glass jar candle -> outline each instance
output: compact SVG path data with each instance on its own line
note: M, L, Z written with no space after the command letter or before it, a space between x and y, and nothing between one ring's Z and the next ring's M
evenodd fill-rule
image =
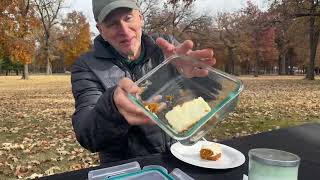
M251 149L248 154L249 156L249 166L248 179L251 180L298 180L298 169L300 162L300 158L296 155L292 153L284 151L272 149L260 148L255 149Z

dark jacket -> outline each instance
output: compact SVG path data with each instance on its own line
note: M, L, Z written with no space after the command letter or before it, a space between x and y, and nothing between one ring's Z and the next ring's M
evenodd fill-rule
M154 153L164 152L168 150L173 142L158 126L154 125L131 126L118 111L113 101L113 93L119 80L125 77L131 78L134 82L144 75L164 60L164 56L161 50L155 43L156 36L153 37L143 34L142 39L145 49L145 58L141 61L133 68L128 68L126 64L116 58L109 44L103 40L101 36L96 37L94 41L94 46L93 51L81 56L72 67L72 73L71 78L72 86L72 90L75 100L75 111L72 118L73 125L77 140L84 147L92 152L99 152L101 164L108 162L122 160ZM177 42L172 38L168 36L164 38L173 43Z

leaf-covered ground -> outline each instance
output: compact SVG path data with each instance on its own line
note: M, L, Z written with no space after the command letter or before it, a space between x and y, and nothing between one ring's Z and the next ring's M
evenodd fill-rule
M70 80L70 76L31 76L31 79L27 81L22 80L15 76L9 77L0 77L0 170L0 179L15 179L20 178L24 179L50 175L56 173L68 171L94 166L99 164L97 155L90 153L84 149L76 142L71 123L71 116L74 109L74 104L71 92ZM245 85L245 89L239 99L239 103L237 109L212 132L208 138L218 140L242 136L300 124L310 122L320 122L320 80L312 81L303 80L303 76L288 77L271 76L258 78L248 77L241 77Z

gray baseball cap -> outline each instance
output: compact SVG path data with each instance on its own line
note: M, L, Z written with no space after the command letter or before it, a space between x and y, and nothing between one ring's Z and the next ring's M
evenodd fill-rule
M101 23L110 12L118 8L124 7L134 9L138 9L139 11L139 8L135 0L92 0L93 11L94 17L96 21L97 22Z

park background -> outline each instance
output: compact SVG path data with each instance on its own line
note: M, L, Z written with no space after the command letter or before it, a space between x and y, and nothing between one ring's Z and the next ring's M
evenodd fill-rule
M261 8L256 1L248 1L240 8L232 10L224 10L214 13L206 11L203 4L199 10L199 4L206 2L208 6L214 6L215 1L187 0L139 0L145 20L144 32L151 34L155 32L174 35L179 41L190 39L194 41L195 49L213 48L218 61L214 67L239 77L245 83L245 89L240 96L238 107L208 135L208 139L218 141L311 122L320 122L320 62L318 52L320 25L320 5L318 1L296 0L264 0L265 7ZM97 33L92 29L92 23L82 11L71 10L67 0L14 0L0 2L0 137L0 179L27 179L99 165L97 154L91 153L84 149L77 143L72 129L71 118L74 108L74 102L71 91L70 74L72 65L77 58L92 47L92 40Z

